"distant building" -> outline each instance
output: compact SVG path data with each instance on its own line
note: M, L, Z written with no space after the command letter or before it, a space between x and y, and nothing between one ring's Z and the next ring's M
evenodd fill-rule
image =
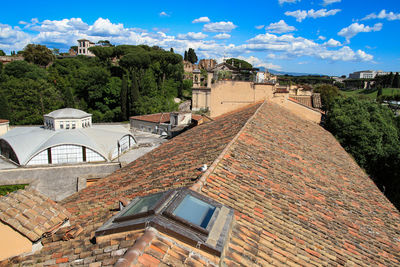
M8 120L0 119L0 136L8 132L9 130L9 122Z
M95 43L92 42L86 39L82 39L78 40L78 55L91 56L96 56L91 52L89 50L89 48L95 46Z
M130 117L130 122L131 128L138 131L147 132L155 134L168 136L172 137L178 134L187 128L191 126L197 125L202 123L202 116L193 114L189 111L190 112L182 112L160 113L144 115Z
M92 126L92 115L80 110L69 108L64 108L44 115L44 126L38 127L23 127L15 128L9 131L0 138L0 151L1 155L17 164L22 166L31 165L64 164L71 164L95 162L110 162L121 154L134 146L137 142L127 129L121 126L110 125Z
M377 76L383 75L387 75L391 73L389 72L385 72L380 70L376 71L372 70L368 70L364 71L361 71L350 73L349 76L350 79L372 79L376 77Z
M212 59L201 59L199 62L199 69L202 69L209 70L215 67L217 64L216 60Z

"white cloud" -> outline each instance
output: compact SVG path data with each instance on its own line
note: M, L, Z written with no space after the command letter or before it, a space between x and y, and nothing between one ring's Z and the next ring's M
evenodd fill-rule
M206 23L210 22L210 19L207 17L202 17L198 18L192 21L192 23Z
M342 10L338 9L333 9L328 11L327 9L321 9L316 11L313 9L307 11L305 10L288 11L284 13L287 16L291 16L295 18L299 23L308 17L314 18L314 19L323 17L332 16L336 14Z
M324 45L328 47L335 47L342 46L342 44L338 41L331 38L332 39L330 39L322 45Z
M323 4L324 6L335 3L341 2L341 0L323 0Z
M378 15L377 15L374 13L372 13L363 18L362 20L377 19L386 19L390 21L396 20L400 20L400 13L396 13L392 12L386 13L386 10L384 9L380 11Z
M321 40L326 40L326 37L322 36L319 36L318 39Z
M266 27L266 29L268 32L277 33L284 33L289 32L296 31L296 28L292 26L289 26L284 20L280 20L280 21L275 23L271 23L270 25Z
M278 70L282 69L282 67L278 65L275 65L269 62L260 60L258 57L251 56L249 57L238 56L237 58L243 60L247 61L248 62L254 66L252 67L263 67L267 69L273 69Z
M9 25L0 23L0 49L6 51L16 50L20 50L26 46L31 40L31 36L28 34L24 32L17 26L13 27Z
M170 16L164 11L163 11L159 13L159 16L164 17L162 16L166 17L164 16Z
M231 38L231 35L226 33L220 33L222 34L218 34L213 37L214 39L219 40L227 39Z
M98 18L94 23L93 25L88 28L88 32L90 35L99 36L118 36L125 35L129 34L127 30L128 29L125 29L123 24L119 23L117 24L111 23L109 19Z
M81 18L70 18L72 19L52 20L45 20L38 25L36 23L32 26L27 24L27 29L28 27L32 30L38 31L41 32L68 32L74 30L86 30L90 27L85 23L83 22ZM101 18L100 18L95 22L100 23L102 23L102 21L105 21ZM108 23L110 23L109 20Z
M315 43L314 41L301 37L295 37L291 34L287 34L279 36L268 33L261 34L249 40L247 44L242 45L236 48L242 50L249 50L253 52L268 52L266 53L277 52L282 53L282 57L286 55L289 58L301 57L306 56L335 61L372 61L373 56L361 51L354 52L350 47L346 46L336 50L328 49L327 45Z
M203 30L205 32L230 32L237 27L237 26L232 23L233 22L227 21L229 22L221 22L209 23L204 25Z
M376 23L373 27L367 26L366 26L363 24L354 23L349 26L342 29L340 31L338 34L340 36L345 37L347 41L348 41L359 33L364 32L380 31L382 28L383 24L381 23Z
M281 4L281 5L285 3L294 3L302 1L300 0L278 0L279 4Z
M259 25L255 26L256 29L260 29L259 30L264 28L266 26L264 25Z
M204 39L209 35L204 34L201 32L196 33L194 32L189 32L186 34L178 34L177 37L178 39L187 40L199 40Z

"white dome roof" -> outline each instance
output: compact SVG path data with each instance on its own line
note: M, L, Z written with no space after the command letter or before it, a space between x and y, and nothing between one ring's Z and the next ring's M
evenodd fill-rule
M76 119L83 118L91 116L92 115L81 110L72 108L63 108L65 109L60 109L53 111L48 114L44 115L55 119L62 119L67 118Z

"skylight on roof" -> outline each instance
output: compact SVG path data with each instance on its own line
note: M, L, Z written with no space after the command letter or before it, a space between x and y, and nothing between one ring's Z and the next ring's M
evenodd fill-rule
M95 236L98 237L111 234L140 229L150 226L168 234L181 241L197 247L215 255L220 256L224 245L233 216L233 210L203 195L185 188L180 188L136 198L119 213L112 218L96 231Z

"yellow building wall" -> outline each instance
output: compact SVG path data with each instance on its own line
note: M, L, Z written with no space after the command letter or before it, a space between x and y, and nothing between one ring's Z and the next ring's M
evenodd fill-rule
M273 97L273 93L274 85L264 84L256 84L251 82L239 81L220 81L213 84L211 88L210 106L210 116L215 117L219 116L223 114L262 100L270 99Z
M7 123L3 123L1 124L0 125L0 136L8 132L9 128L9 124Z
M321 118L322 114L319 112L308 108L296 103L289 100L288 100L283 103L281 103L282 106L294 114L303 119L314 122L319 124L321 122Z
M211 94L209 89L194 89L193 87L192 92L192 110L196 111L202 109L209 108L210 106L210 98Z
M14 256L24 253L32 251L32 242L9 226L4 224L0 222L0 261L8 258Z

